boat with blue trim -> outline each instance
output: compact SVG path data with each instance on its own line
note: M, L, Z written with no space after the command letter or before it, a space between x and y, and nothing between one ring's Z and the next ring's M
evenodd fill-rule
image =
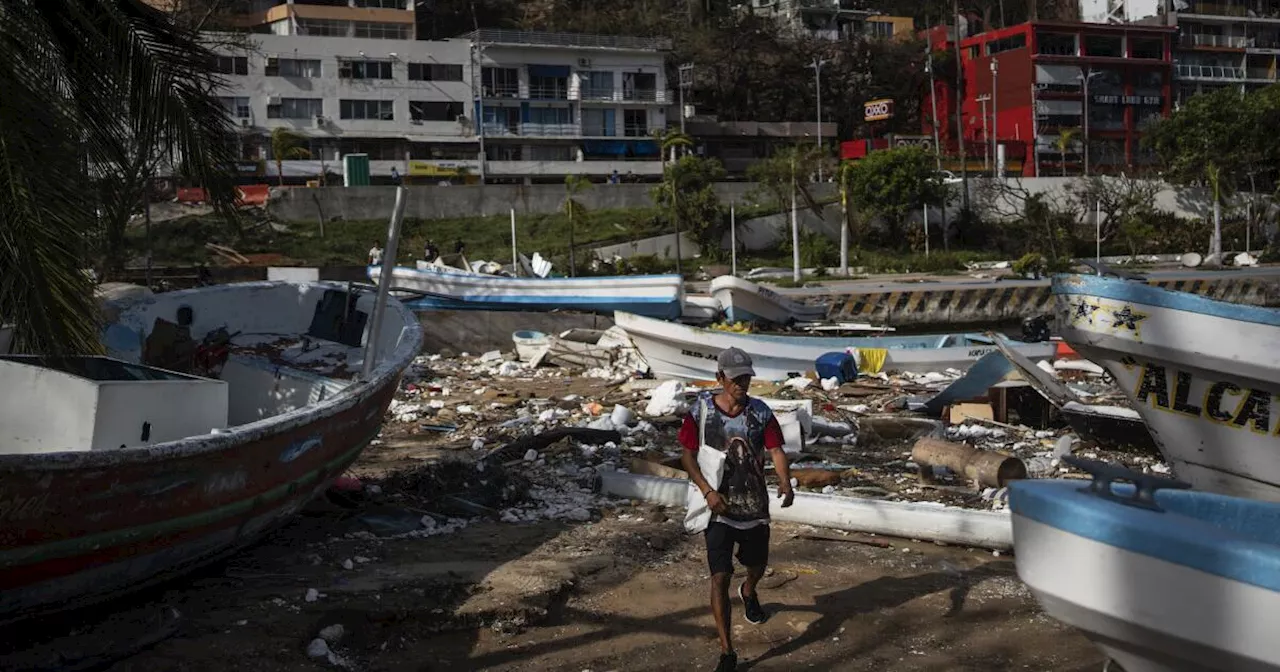
M1127 672L1280 671L1280 642L1271 619L1280 609L1280 504L1186 489L1189 484L1069 456L1063 459L1093 475L1092 483L1078 480L1016 481L1008 486L1017 573L1049 615L1080 630L1111 659Z
M559 277L514 277L473 272L435 263L418 262L416 268L397 266L392 269L393 288L406 304L416 310L540 311L571 310L609 314L619 310L661 319L678 319L684 311L684 284L682 278L676 274L563 278ZM367 268L368 276L376 285L384 269L380 265Z
M721 306L729 322L767 323L785 326L799 323L824 321L827 317L828 305L812 305L794 300L758 284L732 276L719 276L711 281L709 291Z
M1280 310L1228 303L1198 295L1158 288L1142 282L1102 276L1072 275L1055 277L1052 285L1061 337L1083 356L1107 369L1142 417L1174 474L1198 489L1228 495L1280 501L1280 403Z

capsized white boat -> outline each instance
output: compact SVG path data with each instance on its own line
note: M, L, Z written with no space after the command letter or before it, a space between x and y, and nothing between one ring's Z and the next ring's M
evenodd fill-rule
M1173 488L1182 484L1108 465L1080 460L1072 462L1095 474L1092 485L1076 480L1015 480L1008 488L1018 575L1050 616L1077 628L1126 672L1280 671L1280 639L1275 636L1273 618L1280 606L1280 504ZM1116 484L1121 479L1137 485Z
M848 351L859 354L860 360L869 359L872 351L883 356L882 370L919 372L940 371L950 368L965 369L980 358L997 349L992 338L977 334L951 334L877 337L820 337L737 333L706 329L619 312L614 317L616 325L625 330L655 374L660 377L690 380L710 380L715 378L718 353L729 347L741 348L752 356L757 378L764 380L781 380L813 369L818 358L826 353ZM1052 357L1056 348L1055 343L1014 343L1013 348L1034 360Z
M1139 282L1099 276L1072 275L1055 277L1052 288L1058 307L1058 326L1064 339L1084 357L1109 371L1142 417L1174 474L1202 491L1280 501L1280 405L1280 310L1227 303L1192 294L1165 290Z
M829 308L825 305L809 305L788 298L764 286L732 276L719 276L710 282L710 293L717 299L729 321L736 322L765 322L780 325L789 325L796 322L812 322L825 320Z
M0 517L0 621L107 598L179 574L255 542L291 516L346 469L377 434L404 370L418 353L423 335L415 314L393 299L377 309L375 293L349 291L345 283L262 282L208 287L153 295L143 289L104 307L107 324L102 335L106 357L0 355L0 388L23 391L0 399L0 480L5 492Z
M519 360L535 366L546 364L561 367L586 369L601 368L620 368L639 373L647 373L648 367L624 331L615 326L606 330L579 328L569 329L557 335L550 335L532 331L517 331L512 334Z
M684 291L682 278L678 275L617 276L566 278L512 277L476 273L442 265L421 263L417 268L395 266L392 272L393 287L407 304L415 310L461 310L530 311L575 310L605 313L622 310L664 319L676 319L682 315ZM376 284L384 269L380 265L367 268L368 277Z

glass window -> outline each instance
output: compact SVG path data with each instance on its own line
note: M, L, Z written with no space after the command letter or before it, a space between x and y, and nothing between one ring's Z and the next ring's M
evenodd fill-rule
M987 54L995 54L1015 49L1026 48L1026 38L1025 34L1018 34L1012 36L992 41L987 43Z
M339 77L346 79L392 79L392 65L390 61L356 60L339 60Z
M534 161L573 161L576 157L576 147L564 145L534 145L529 148L529 160Z
M395 9L406 9L405 0L355 0L355 7L372 8Z
M463 81L463 66L459 64L417 63L410 62L408 66L408 79L412 81L452 81L459 82Z
M380 120L389 121L394 120L394 110L393 101L387 100L362 100L342 99L340 103L340 118L355 120Z
M389 39L408 39L408 26L404 24L394 23L362 22L354 22L354 36L358 38Z
M1125 106L1118 103L1097 103L1097 97L1090 101L1088 113L1090 130L1124 130Z
M1046 55L1078 56L1077 35L1037 31L1037 41L1038 53Z
M243 56L226 56L220 55L215 57L213 67L214 71L222 74L235 75L248 75L248 58Z
M568 82L566 77L536 76L531 75L529 79L529 97L537 99L566 100L568 96Z
M323 99L295 98L281 98L279 104L269 104L267 108L268 118L277 119L305 119L323 115Z
M584 99L612 100L614 96L614 79L613 72L606 71L580 72L582 90L581 94Z
M410 116L412 120L421 121L454 121L463 114L464 107L462 102L412 101L409 104Z
M1084 40L1085 52L1087 56L1102 57L1112 57L1119 58L1124 56L1124 41L1121 36L1101 35L1087 35Z
M1145 59L1163 59L1164 55L1163 51L1163 40L1160 38L1132 38L1131 43L1131 57Z
M517 69L509 68L483 67L482 72L482 81L483 95L487 97L519 97L519 73Z
M322 19L296 19L298 35L326 36L333 36L344 37L348 35L348 23L343 21L328 20Z
M554 107L533 107L529 110L530 114L529 121L533 124L556 125L572 124L572 112L570 108Z
M584 107L581 113L582 119L582 135L589 136L611 137L617 135L614 126L614 110L608 110L588 107Z
M227 110L228 114L234 118L243 119L247 119L251 117L249 98L245 97L219 97L219 100Z
M656 99L657 76L653 73L631 72L623 72L623 100L635 100L652 101Z
M317 59L300 59L268 58L265 72L266 76L274 76L308 78L320 78L322 70L321 61Z
M386 138L373 138L363 139L341 139L338 144L338 151L340 156L351 154L367 154L370 160L385 161L398 161L404 159L403 143L400 139Z
M409 149L410 159L419 160L473 160L477 158L478 146L456 143L431 143L409 142Z
M650 135L648 125L648 119L647 110L641 109L628 109L624 111L624 135L627 137L642 137Z
M885 21L867 21L867 35L873 38L880 39L885 39L892 38L894 33L893 28L893 23Z

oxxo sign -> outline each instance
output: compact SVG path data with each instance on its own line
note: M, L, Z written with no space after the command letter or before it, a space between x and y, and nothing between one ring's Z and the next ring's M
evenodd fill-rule
M889 119L893 117L894 100L890 99L879 99L864 103L864 117L865 121L876 121Z

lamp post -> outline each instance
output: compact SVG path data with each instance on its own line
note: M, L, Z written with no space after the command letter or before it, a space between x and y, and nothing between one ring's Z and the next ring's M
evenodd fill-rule
M816 127L817 146L819 154L819 158L817 165L818 181L822 182L822 165L821 156L823 145L822 116L821 77L821 68L828 60L815 58L809 67L813 68L815 73L816 111L817 129Z
M685 90L692 85L692 78L694 65L691 63L686 63L679 66L678 70L679 76L679 101L680 129L682 134L685 134L686 126Z
M987 103L990 99L989 95L976 96L975 101L980 104L980 115L984 139L984 143L988 141L989 135L988 120L989 120ZM984 151L983 156L984 171L990 169L988 152Z
M999 175L1000 171L998 147L998 116L997 112L998 66L998 58L992 57L990 64L990 68L992 79L991 102L991 159L993 163L993 173Z
M1089 162L1090 158L1089 153L1089 81L1094 77L1102 73L1093 71L1088 67L1078 76L1083 84L1083 105L1082 109L1083 123L1083 175L1087 177L1089 174Z
M932 119L931 124L934 144L936 168L940 173L941 169L941 151L939 138L938 119L936 95L937 92L934 80L934 73L932 53L933 53L931 39L926 47L927 53L926 66L926 71L929 75L930 97Z

